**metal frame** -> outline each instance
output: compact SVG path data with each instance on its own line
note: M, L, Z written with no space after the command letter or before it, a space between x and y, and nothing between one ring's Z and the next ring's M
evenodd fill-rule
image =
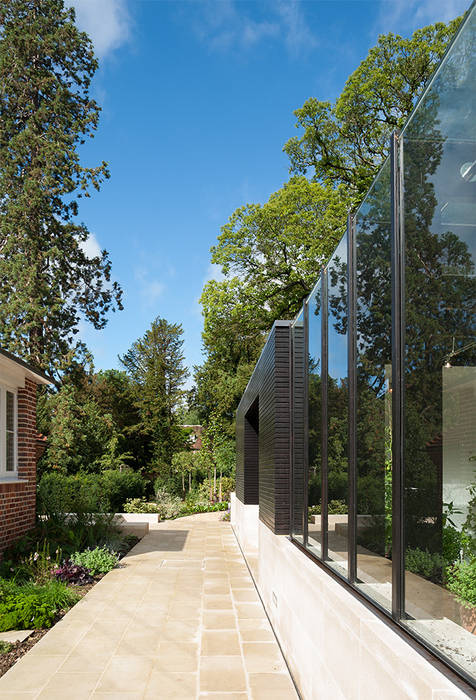
M354 214L349 214L347 223L348 243L347 279L348 285L348 371L349 393L348 438L349 442L348 457L349 508L348 513L348 580L332 566L327 560L327 487L328 455L327 451L328 413L327 401L328 385L328 309L327 270L321 273L322 323L321 327L322 365L321 383L322 389L322 424L323 428L321 522L322 560L307 545L307 487L306 483L304 516L306 535L303 545L291 536L290 541L383 620L422 654L429 654L442 672L460 678L472 689L476 688L475 679L430 643L412 632L404 623L407 616L405 612L405 549L404 526L405 467L404 450L405 441L404 428L405 384L404 380L405 346L405 237L403 215L403 138L396 130L390 138L391 196L391 237L392 365L392 611L386 609L355 585L357 577L356 544L356 525L357 521L356 494L357 470L356 433L357 399L356 364L357 357L356 334L357 303L356 290L356 223ZM305 440L308 441L308 301L304 305L305 349ZM306 473L308 470L308 450L304 449Z
M404 260L401 191L400 145L398 132L394 131L390 139L391 191L391 257L392 279L392 616L398 621L404 616L405 604L405 573L404 518L403 512L404 502L404 439L403 434L404 372Z
M321 442L321 557L325 562L328 558L328 432L329 434L328 425L328 271L326 267L322 272L321 277Z
M303 541L305 546L308 547L308 485L309 463L309 454L308 450L309 438L309 395L308 384L309 362L309 355L308 351L309 343L309 302L307 298L303 305L303 321L304 343L303 357L304 361L304 400L303 417L304 427L303 431L304 435L303 461L304 483L304 497L303 520Z
M356 374L356 257L355 230L355 218L353 214L349 213L347 224L348 245L347 258L348 323L348 384L349 388L348 405L348 485L349 489L348 498L348 574L350 583L355 583L357 574L356 538L357 512L356 443L356 417L357 397Z

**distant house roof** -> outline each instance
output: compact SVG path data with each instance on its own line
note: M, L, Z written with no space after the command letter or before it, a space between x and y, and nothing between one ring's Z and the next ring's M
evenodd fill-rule
M6 350L0 349L0 365L8 366L14 363L16 365L21 367L25 372L26 376L36 383L45 385L53 383L53 380L47 375L30 364L12 354Z

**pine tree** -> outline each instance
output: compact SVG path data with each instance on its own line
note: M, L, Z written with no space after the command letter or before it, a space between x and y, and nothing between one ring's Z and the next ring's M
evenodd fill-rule
M86 320L99 330L106 324L108 311L122 308L120 287L109 279L111 264L106 251L92 258L87 258L82 245L90 235L84 224L78 223L78 199L89 194L91 186L97 190L109 173L105 161L96 167L81 167L78 148L97 129L100 107L89 97L89 87L97 65L90 39L74 25L74 10L64 8L63 0L10 0L0 4L0 307L0 345L29 360L44 370L60 373L84 345L75 341L79 320Z
M154 447L153 466L161 473L170 468L174 451L182 447L184 435L178 423L178 411L185 393L183 386L189 370L184 366L183 343L183 330L181 324L172 324L163 318L157 317L143 336L134 343L124 356L119 358L132 380L136 388L137 404L140 410L143 428L152 438Z

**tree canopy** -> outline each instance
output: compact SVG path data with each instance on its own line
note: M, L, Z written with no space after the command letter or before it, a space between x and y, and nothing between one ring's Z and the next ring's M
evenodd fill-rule
M121 288L110 277L111 264L106 251L90 258L83 247L90 233L84 224L78 222L78 199L89 195L91 187L97 190L109 173L105 161L94 167L81 166L78 148L97 128L100 108L89 94L91 80L97 68L91 41L74 23L74 10L64 8L63 0L9 0L0 6L0 303L2 310L0 321L0 341L3 347L29 360L44 370L61 372L83 345L74 342L80 320L87 320L97 329L104 328L109 310L121 309Z

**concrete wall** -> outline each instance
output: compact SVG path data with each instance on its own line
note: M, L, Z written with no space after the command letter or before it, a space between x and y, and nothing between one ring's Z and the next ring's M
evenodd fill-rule
M257 518L258 542L256 584L303 700L405 700L446 700L473 697L440 672L430 655L423 656L414 646L400 637L397 633L319 566L303 554L287 537L274 534ZM247 548L244 532L251 527L249 511L238 500L232 509L232 524L246 556Z
M238 539L243 550L249 553L255 554L258 549L258 535L259 505L245 505L237 498L235 493L231 493L231 521L234 527Z

